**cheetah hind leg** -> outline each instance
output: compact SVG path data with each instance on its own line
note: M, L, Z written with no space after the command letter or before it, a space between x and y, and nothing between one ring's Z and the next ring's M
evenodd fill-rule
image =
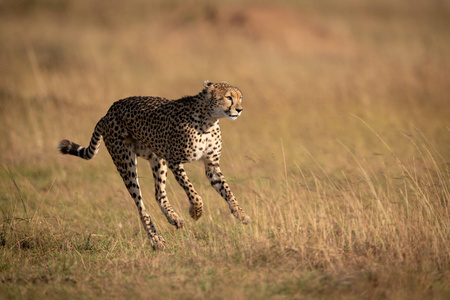
M137 158L133 148L129 144L119 140L115 140L105 139L105 144L127 188L137 207L140 218L149 239L151 245L154 250L161 250L165 249L166 243L164 239L157 231L150 217L146 211L142 198L141 190L140 190L137 173ZM126 156L126 160L122 158Z

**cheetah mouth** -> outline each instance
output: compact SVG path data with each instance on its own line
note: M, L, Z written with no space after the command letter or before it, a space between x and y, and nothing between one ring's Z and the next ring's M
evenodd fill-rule
M227 111L225 112L227 117L230 119L235 120L239 117L241 113L240 112L233 114L229 111Z

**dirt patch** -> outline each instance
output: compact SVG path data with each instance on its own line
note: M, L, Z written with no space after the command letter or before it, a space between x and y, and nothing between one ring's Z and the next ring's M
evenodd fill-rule
M329 23L322 22L317 18L303 14L300 11L277 6L249 6L251 7L232 8L220 7L207 10L205 15L209 22L222 29L227 29L233 32L233 34L240 34L265 46L279 50L297 53L301 53L318 52L322 53L341 52L353 52L355 49L354 43L337 30L330 27Z

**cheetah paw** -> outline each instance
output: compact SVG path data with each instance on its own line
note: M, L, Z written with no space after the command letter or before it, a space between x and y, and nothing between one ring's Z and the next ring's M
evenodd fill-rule
M161 236L158 234L150 238L150 242L152 246L153 250L159 251L160 250L164 250L166 247L166 243L162 236Z
M189 209L190 216L195 220L198 220L202 215L202 206L195 206L191 205Z
M233 211L232 210L232 214L239 220L244 224L249 224L251 222L251 218L245 213L241 210L243 209L238 209Z
M245 214L241 214L241 215L237 217L243 224L249 224L251 222L251 218L247 215Z
M173 225L178 229L182 228L185 224L185 222L182 218L175 214L172 218L168 218L169 223Z

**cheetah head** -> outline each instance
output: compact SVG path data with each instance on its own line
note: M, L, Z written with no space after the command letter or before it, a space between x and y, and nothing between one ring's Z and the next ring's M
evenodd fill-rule
M225 82L217 83L213 83L207 80L203 82L205 88L204 90L211 105L211 113L212 117L217 118L221 118L226 117L234 121L241 113L243 109L241 103L242 105L242 92L236 87L231 86Z

